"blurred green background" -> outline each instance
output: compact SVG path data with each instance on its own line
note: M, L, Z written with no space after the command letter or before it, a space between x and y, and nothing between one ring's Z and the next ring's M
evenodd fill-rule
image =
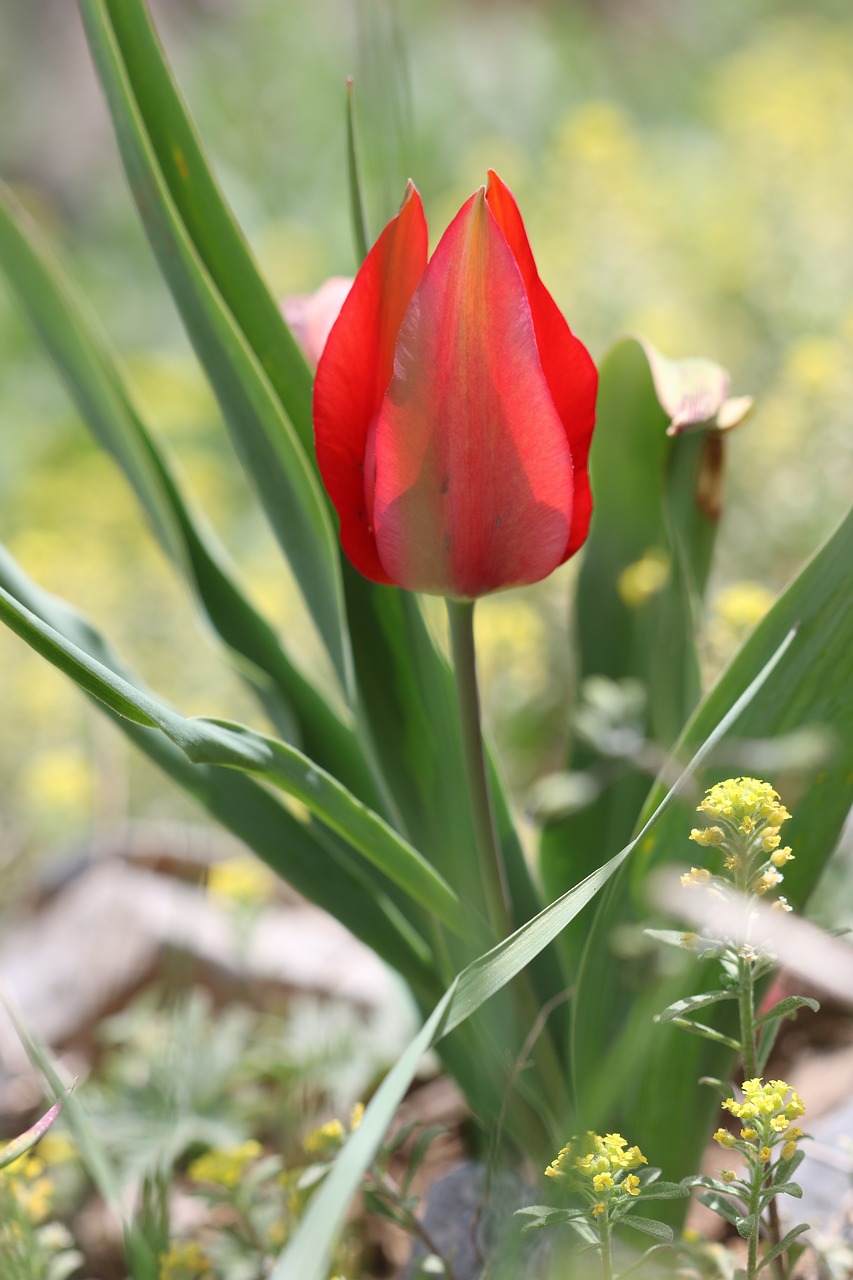
M595 357L620 333L639 330L669 356L705 355L731 369L733 394L755 394L757 411L730 439L728 491L705 643L708 671L715 670L842 513L853 487L848 408L853 400L853 182L853 17L848 0L634 0L473 3L415 0L162 0L153 7L168 52L221 181L277 295L313 289L328 275L353 272L344 157L343 82L354 73L371 230L376 235L412 175L423 194L434 238L491 165L517 193L543 278ZM307 666L315 663L310 629L244 483L130 204L74 5L65 0L0 0L0 170L50 235L123 358L149 419L172 446L189 481L262 605L296 642ZM186 711L257 720L257 712L218 660L111 463L92 445L47 362L0 287L0 536L33 577L92 616L147 681ZM8 885L23 884L32 855L127 816L197 817L67 682L10 635L0 631L0 852ZM571 668L567 639L569 565L546 585L486 601L479 611L487 707L520 798L536 773L559 762Z

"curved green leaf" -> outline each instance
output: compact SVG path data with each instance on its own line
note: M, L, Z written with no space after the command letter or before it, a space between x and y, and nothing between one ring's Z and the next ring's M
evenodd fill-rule
M263 278L242 233L217 184L195 128L167 62L143 0L106 0L106 8L120 54L141 116L163 178L189 237L213 282L266 373L309 458L314 459L311 408L312 380L309 368Z
M697 702L700 689L695 637L698 610L706 583L717 526L713 486L719 482L723 445L715 426L729 380L724 370L708 361L665 361L645 343L631 337L615 343L601 364L596 428L590 452L590 474L595 503L589 538L584 549L575 606L581 679L599 675L613 681L639 679L646 693L645 736L663 751L671 746ZM552 895L624 842L634 828L649 786L646 769L627 764L589 805L545 829L540 854L543 877ZM581 772L596 764L598 756L590 744L574 742L567 768ZM579 931L571 931L569 940L575 961L584 942ZM666 430L673 421L694 428L675 437Z
M378 796L353 730L341 722L312 684L297 670L270 624L248 602L213 535L184 499L165 448L148 429L135 406L107 344L41 234L8 190L0 184L0 261L28 319L56 365L80 411L101 444L118 463L135 492L163 549L186 579L205 613L280 731L335 774L358 795L378 807Z
M0 586L0 620L86 691L118 714L145 728L159 728L183 751L191 762L232 767L260 776L304 804L314 816L347 841L364 858L408 894L415 903L429 911L456 933L470 932L473 921L470 907L464 916L455 893L422 856L335 779L294 748L245 727L218 720L184 717L140 690L46 624Z
M155 155L103 0L80 0L80 7L93 58L106 95L130 187L151 244L181 314L188 333L215 392L236 449L264 507L271 526L285 552L345 691L351 691L351 662L344 621L338 550L325 498L313 468L258 359L215 286L184 225Z
M401 974L420 997L428 1000L438 984L428 948L387 892L387 883L366 861L314 821L304 822L281 804L265 785L246 774L213 766L191 763L185 754L157 728L149 728L108 709L99 698L99 707L113 716L118 727L175 782L300 893L329 912ZM0 587L77 648L139 690L142 686L136 675L124 665L96 630L69 606L36 586L0 545Z
M743 743L788 734L805 726L819 726L836 746L816 777L793 773L786 778L770 778L795 816L785 827L785 838L796 851L796 860L785 868L785 893L794 904L804 903L830 858L853 800L853 535L852 511L778 600L717 682L688 724L675 751L676 758L688 755L739 698L794 626L796 634L714 758L713 768L702 775L702 786L744 772ZM652 1036L647 1028L658 1011L659 989L637 990L631 974L619 969L610 944L614 929L648 910L642 898L650 869L670 860L684 859L698 791L689 803L673 807L641 847L629 873L613 884L588 932L588 944L574 1004L577 1081L608 1082L607 1098L599 1091L596 1108L611 1126L630 1116L633 1137L654 1150L654 1159L676 1177L695 1168L714 1102L697 1102L695 1083L700 1076L729 1076L734 1059L671 1027L661 1026ZM691 967L678 985L684 998L717 984L719 971L713 962ZM650 795L643 813L649 813L665 789L660 781ZM722 1006L719 1029L724 1035L732 1030ZM736 763L726 767L727 744Z
M655 1020L661 1023L670 1021L676 1018L682 1018L685 1014L718 1002L737 999L737 993L729 990L715 990L679 1000L671 1004L656 1016Z

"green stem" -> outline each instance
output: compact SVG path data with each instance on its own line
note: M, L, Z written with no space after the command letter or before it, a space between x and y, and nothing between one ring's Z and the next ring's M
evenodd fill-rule
M599 1227L601 1246L601 1266L602 1280L613 1280L612 1252L610 1226L604 1214Z
M741 1040L741 1048L745 1079L752 1079L758 1076L757 1043L755 1021L755 995L752 965L748 959L742 957L739 962L739 993L738 1000ZM776 1201L772 1199L767 1207L768 1242L771 1248L781 1240L781 1226ZM786 1280L787 1266L785 1259L780 1257L770 1263L771 1274L778 1280ZM750 1239L750 1248L754 1247L757 1256L758 1240L758 1222L755 1223L754 1240Z
M448 600L447 607L465 768L481 883L488 916L497 941L507 937L513 930L508 884L492 806L482 732L473 629L474 602Z
M753 1167L753 1181L750 1196L748 1210L753 1217L753 1226L748 1241L746 1280L756 1280L757 1274L758 1249L759 1241L759 1216L758 1207L763 1179L763 1172L760 1167Z
M446 599L464 760L482 891L491 928L497 941L507 938L515 929L510 892L492 804L477 681L473 622L474 602ZM550 1106L562 1117L567 1113L568 1099L564 1073L548 1028L544 1025L533 1046L533 1053ZM538 1024L541 1010L529 972L523 971L513 986L514 996L521 1016L530 1029Z
M758 1073L754 1006L754 988L751 962L746 958L740 958L739 963L739 989L738 1002L743 1064L745 1079L754 1079Z

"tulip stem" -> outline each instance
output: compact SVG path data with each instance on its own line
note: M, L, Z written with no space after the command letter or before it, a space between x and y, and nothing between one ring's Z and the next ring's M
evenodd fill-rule
M513 925L506 873L493 810L482 731L473 628L474 602L446 599L464 760L481 881L489 920L498 941L512 933Z

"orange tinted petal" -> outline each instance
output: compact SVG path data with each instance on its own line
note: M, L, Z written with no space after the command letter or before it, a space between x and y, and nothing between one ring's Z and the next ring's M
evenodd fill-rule
M378 557L365 500L364 463L368 431L389 384L393 370L395 345L401 322L427 261L427 228L420 197L411 183L399 214L386 226L365 260L331 330L318 365L314 388L314 427L317 458L323 482L339 516L342 547L354 566L369 579L386 583L390 580Z
M410 303L397 340L394 376L378 415L375 432L375 530L379 558L390 579L406 588L466 598L543 578L564 558L570 530L573 501L572 461L566 435L541 366L527 293L515 258L481 191L467 202L444 235Z
M571 451L574 470L575 500L571 534L564 559L575 552L586 538L592 507L587 468L588 453L595 420L595 403L597 388L597 371L585 347L573 334L550 294L540 280L520 212L510 190L493 171L489 171L487 201L519 266L527 290L542 367L564 427Z

